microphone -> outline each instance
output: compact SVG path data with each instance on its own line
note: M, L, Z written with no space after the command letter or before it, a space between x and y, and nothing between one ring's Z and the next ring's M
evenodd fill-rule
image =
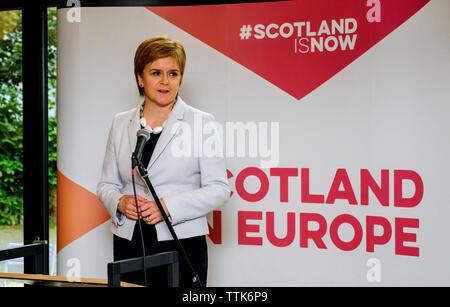
M144 128L137 131L137 141L134 153L133 152L132 165L132 169L134 169L137 165L139 160L140 161L141 161L142 153L145 145L149 138L150 138L151 132L148 128Z
M148 128L143 128L137 131L137 141L136 145L135 150L132 154L131 160L132 164L132 179L134 196L136 208L136 211L138 215L138 222L141 239L141 244L143 252L143 261L144 283L146 287L147 285L146 262L145 258L146 256L144 240L142 228L141 221L137 199L136 192L134 177L134 170L137 165L141 164L142 153L146 143L150 137L151 132Z
M148 177L147 169L142 165L141 160L142 152L148 139L149 139L152 132L149 128L143 128L137 131L137 141L135 150L132 156L132 171L133 187L135 199L136 209L138 216L140 215L138 205L136 194L134 178L134 168L138 165L138 170L148 187L167 226L173 238L176 243L181 254L188 265L193 275L192 282L202 287L201 281L198 275L195 271L184 249L175 232L171 223L166 215L158 196L155 191ZM146 268L145 257L146 257L144 240L141 223L141 218L138 218L139 229L141 236L141 243L143 251L143 261L145 285L147 286Z

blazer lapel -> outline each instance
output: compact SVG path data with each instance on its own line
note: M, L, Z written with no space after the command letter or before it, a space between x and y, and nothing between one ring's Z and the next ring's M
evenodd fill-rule
M182 120L184 116L184 113L186 105L184 101L179 97L178 97L177 101L174 106L174 107L169 116L163 130L162 129L161 135L157 142L153 153L147 168L149 169L155 161L163 151L174 136L176 135L179 128L178 121ZM176 129L172 134L171 132L173 125L177 125Z
M130 122L128 128L128 136L130 148L131 152L134 152L137 140L137 132L140 128L140 107L141 103L136 107L136 111L135 111L130 119ZM130 157L130 164L131 162L131 155Z

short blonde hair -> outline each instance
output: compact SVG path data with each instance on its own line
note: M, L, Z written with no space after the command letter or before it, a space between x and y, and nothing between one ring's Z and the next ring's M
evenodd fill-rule
M138 76L142 74L144 69L147 64L159 59L167 57L173 57L177 62L179 66L182 80L186 62L186 54L183 45L178 40L174 40L165 35L161 36L154 36L142 42L138 47L135 54L134 63L134 71L138 89L141 96L144 96L144 89L139 86Z

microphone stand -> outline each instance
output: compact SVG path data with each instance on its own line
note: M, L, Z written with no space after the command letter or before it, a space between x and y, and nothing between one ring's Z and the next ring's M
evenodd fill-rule
M147 170L142 163L136 156L134 152L132 155L132 165L136 165L141 175L150 191L165 222L173 238L177 245L179 251L185 260L189 267L191 271L193 276L192 281L200 287L202 287L201 281L198 275L195 271L184 249L175 232L171 223L168 218L167 214L166 214L162 205L149 179Z

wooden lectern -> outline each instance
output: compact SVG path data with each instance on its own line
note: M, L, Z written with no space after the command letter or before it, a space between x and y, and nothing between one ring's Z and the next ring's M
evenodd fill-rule
M13 280L25 285L37 286L44 287L108 287L108 279L86 278L70 278L62 276L52 276L40 274L27 274L5 273L0 273L0 280L2 279ZM130 283L120 282L120 287L142 287L139 285L132 284Z
M0 250L0 261L22 257L31 257L34 259L33 264L33 274L24 274L0 273L0 279L16 280L26 285L40 286L67 287L137 287L138 285L122 282L120 280L121 274L160 266L166 267L168 287L179 287L179 269L178 254L176 251L164 252L143 257L134 258L112 262L107 264L108 275L108 279L86 278L71 278L60 276L52 276L44 274L43 261L43 254L44 248L47 248L47 243L34 243L18 247Z

